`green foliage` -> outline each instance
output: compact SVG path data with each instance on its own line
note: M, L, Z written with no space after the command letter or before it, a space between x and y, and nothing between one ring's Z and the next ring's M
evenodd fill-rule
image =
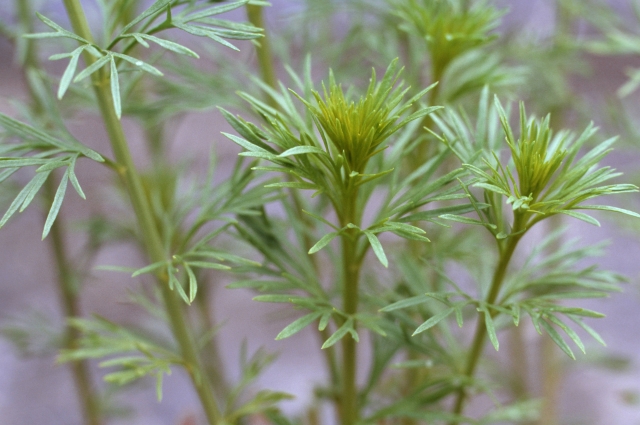
M76 361L82 359L101 359L105 357L114 356L108 360L101 361L100 367L118 367L116 371L108 373L104 378L107 382L112 382L123 385L146 376L153 376L156 380L156 392L159 401L162 397L162 384L164 375L171 374L171 365L184 365L184 361L180 355L175 349L139 332L133 331L101 317L96 317L92 320L80 319L71 319L71 325L81 331L84 335L78 348L71 350L63 350L58 359L61 362Z
M144 323L116 323L101 317L68 317L68 329L56 329L41 314L1 328L24 354L43 354L63 346L59 360L74 363L74 379L90 389L87 360L99 360L106 381L120 387L151 376L161 399L163 377L178 367L187 372L209 424L231 425L259 422L281 425L323 424L326 404L335 405L340 424L514 423L535 421L543 406L491 371L489 344L508 357L527 356L505 342L503 332L526 321L574 360L574 347L587 352L586 334L604 345L603 338L587 323L604 315L580 305L619 290L624 278L595 264L601 248L569 240L569 232L542 229L542 235L528 233L536 223L561 214L599 225L586 211L610 211L638 219L640 214L615 206L590 203L596 197L636 192L637 186L616 181L621 174L603 164L616 138L597 141L592 123L581 133L551 130L576 113L579 121L587 110L566 82L582 68L585 48L597 53L638 53L635 29L622 26L607 8L592 1L558 0L556 24L551 36L539 40L519 28L505 35L499 19L509 11L488 0L305 1L274 34L261 28L263 1L158 0L149 4L136 0L97 0L103 27L90 29L78 0L65 1L72 31L38 13L37 17L50 31L36 33L28 2L17 1L20 25L0 28L16 41L30 97L26 104L16 104L17 119L0 113L0 182L35 174L15 191L0 225L48 192L44 231L54 250L66 315L78 316L79 289L93 277L86 271L107 243L130 243L144 263L137 269L115 266L103 269L124 272L145 285L131 300L148 312ZM291 314L275 340L301 341L301 332L316 333L328 377L317 386L311 406L298 418L287 418L278 408L291 395L262 388L257 378L276 358L259 348L249 357L246 343L240 349L239 377L227 377L217 333L219 327L213 285L252 290L255 301L284 304ZM119 178L99 195L107 212L93 214L81 228L88 236L79 258L65 256L64 230L56 220L69 184L85 199L75 169L84 157L103 164ZM194 110L210 114L215 105L233 129L224 135L243 150L235 163L217 165L214 150L206 174L198 170L199 154L173 145L174 123ZM115 158L94 151L66 129L79 111L101 114ZM54 94L49 85L58 81L40 68L36 40L56 41L51 59L68 61ZM539 119L527 114L521 102L516 125L497 97L526 99L528 109L552 114ZM240 60L230 39L256 50L261 76L278 75L282 82L258 78L251 62ZM595 26L605 37L580 45L573 27L579 20ZM129 125L141 131L147 162L130 153ZM101 401L82 400L89 424L102 423ZM478 394L488 395L487 411L465 412L467 403ZM253 25L218 16L244 9ZM165 35L170 31L201 37L198 45ZM639 79L634 74L620 94L633 92ZM328 79L316 85L313 74L328 68ZM248 310L238 311L255 327L261 322ZM57 174L61 179L57 189L47 181ZM503 375L522 374L509 366ZM124 129L119 118L130 117Z
M176 0L158 0L125 26L103 47L72 32L66 30L59 25L42 15L38 14L39 19L55 32L29 34L25 37L38 39L47 38L67 38L80 42L80 46L71 52L53 55L50 60L70 59L61 79L58 91L58 98L62 98L72 82L78 82L98 72L98 80L105 79L110 80L111 94L116 114L120 118L122 113L121 86L118 68L120 64L134 65L134 69L123 69L127 71L139 70L158 76L163 76L162 72L152 65L126 53L137 44L149 49L151 42L169 51L182 55L198 58L198 54L185 46L172 41L157 37L153 34L173 28L177 28L196 36L206 37L227 47L239 50L225 39L249 40L261 37L261 30L249 25L241 24L212 17L238 8L246 4L248 0L243 0L224 5L203 7L192 4L176 14L173 8L180 3ZM82 54L91 59L87 67L76 74L79 59ZM109 76L101 75L100 71L105 65L109 65ZM124 46L120 52L114 50L119 43L133 40ZM128 32L139 24L143 24L140 32ZM164 15L164 20L153 27L153 23ZM117 11L106 8L105 13Z
M97 162L105 162L101 155L82 144L65 131L64 138L56 138L38 129L0 113L0 125L6 130L7 134L18 139L20 143L4 145L2 150L4 155L0 160L0 168L4 169L0 175L0 181L4 181L20 168L37 166L36 174L18 194L9 207L0 221L0 226L4 225L14 213L24 211L31 203L47 179L55 169L66 167L64 174L57 190L47 217L42 235L43 239L47 236L59 212L66 192L67 184L69 180L77 193L84 199L85 195L81 188L74 171L76 162L82 155Z

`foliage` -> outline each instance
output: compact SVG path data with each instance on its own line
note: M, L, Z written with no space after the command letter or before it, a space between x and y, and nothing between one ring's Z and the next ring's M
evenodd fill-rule
M591 199L639 191L606 162L616 137L598 139L594 123L576 134L568 117L591 111L585 106L572 106L578 95L565 87L588 51L600 53L637 53L635 29L621 26L611 10L588 2L557 0L557 29L543 42L518 29L506 34L500 19L509 12L491 0L406 0L301 2L295 16L273 34L262 26L263 1L157 0L146 7L138 0L98 0L101 28L90 27L79 0L64 0L70 28L30 9L30 1L16 1L19 25L4 24L1 31L15 42L29 91L29 101L15 104L15 114L0 114L0 182L9 187L2 225L41 198L47 206L43 236L51 244L66 327L53 326L47 315L15 316L0 329L27 356L52 356L72 367L85 423L95 425L109 419L101 407L107 392L92 390L89 362L98 361L105 381L125 389L148 377L155 379L157 399L162 399L164 377L176 369L186 372L209 424L315 424L329 421L322 412L331 404L340 424L533 423L546 406L503 380L491 367L488 343L511 359L529 352L504 344L506 330L519 336L524 322L575 361L574 346L586 353L585 334L604 345L604 340L589 323L604 316L582 304L620 290L624 277L597 264L603 245L587 245L571 238L574 227L533 226L552 217L566 216L599 226L598 214L614 212L635 220L640 214L612 203L594 204ZM280 408L291 395L266 389L258 377L277 357L247 341L239 350L239 375L230 377L222 351L213 285L251 291L255 301L279 304L294 315L273 338L299 344L300 333L316 333L327 371L304 415L289 418ZM137 267L103 266L140 285L126 305L137 313L126 320L80 312L82 287L95 281L90 269L94 258L112 244L127 244L137 252ZM238 160L217 159L219 145L210 151L207 171L199 167L206 155L173 144L176 124L193 111L221 115L232 128L222 134L241 149ZM80 256L68 255L64 225L74 216L61 207L70 183L80 197L99 201L81 230L87 237ZM113 155L86 136L75 136L73 121L96 113L104 125ZM36 49L45 39L54 42L52 60L68 61L60 76L49 75ZM603 36L583 44L573 41L576 22L588 22ZM139 130L149 159L143 167L132 159L132 127ZM115 177L99 191L86 183L100 164ZM500 99L525 99L543 118L528 114L522 101L516 118ZM238 57L237 49L256 52L260 70ZM633 73L619 95L631 94L640 80ZM249 311L238 311L255 327L260 321ZM465 408L475 398L486 411ZM598 17L590 16L585 3L599 8ZM507 366L503 374L518 375L517 366ZM246 11L250 24L234 20Z

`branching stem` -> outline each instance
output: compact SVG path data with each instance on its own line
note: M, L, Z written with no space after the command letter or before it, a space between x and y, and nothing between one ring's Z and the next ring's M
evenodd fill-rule
M133 206L149 258L153 262L164 261L166 257L161 238L158 232L153 214L143 187L141 179L133 162L122 126L115 113L111 96L109 92L108 75L101 70L91 75L100 111L113 149L116 162L122 166L121 175ZM221 415L212 391L211 385L201 365L194 339L187 324L182 303L176 292L169 289L168 278L165 274L156 275L172 330L181 350L185 366L199 397L210 425L218 424L221 420ZM64 0L64 4L73 28L76 33L89 41L93 40L85 15L79 0ZM85 54L84 59L88 67L96 60L89 54Z

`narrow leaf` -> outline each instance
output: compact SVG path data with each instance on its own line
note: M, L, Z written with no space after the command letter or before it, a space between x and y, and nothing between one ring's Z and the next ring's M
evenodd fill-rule
M348 333L354 331L353 326L353 319L349 318L340 328L325 341L321 348L324 349L328 348L334 345Z
M196 277L193 271L189 266L188 264L184 263L183 264L184 266L188 276L189 296L189 303L192 303L195 298L197 291L198 286Z
M75 172L75 167L77 156L76 157L72 159L69 165L69 178L72 184L72 185L78 194L82 199L86 199L86 197L80 185L76 175Z
M545 330L556 344L570 357L574 360L576 359L574 354L566 342L562 338L558 332L545 320L541 320L540 323Z
M111 92L115 110L117 118L120 119L122 112L121 102L120 89L117 69L114 57L112 55L110 65L110 80Z
M454 308L449 308L433 316L426 321L421 325L414 331L413 335L423 332L431 328L451 314L454 310Z
M66 191L68 181L69 177L69 170L68 167L62 178L59 186L54 197L54 199L45 222L42 238L43 239L47 236L58 214L64 198Z
M375 254L384 267L388 267L388 261L381 244L377 237L370 231L364 231L364 233L368 239L370 243Z
M573 210L559 210L558 213L564 214L578 219L597 226L600 227L600 225L599 221L592 217L586 214Z
M391 304L379 310L381 312L388 312L409 307L416 305L421 304L431 299L427 294L420 295L404 299Z
M313 254L319 251L323 248L332 240L340 234L337 232L332 232L324 236L312 247L310 249L307 254Z
M124 34L131 28L138 23L149 17L150 17L163 10L174 0L158 0L125 26L121 31L120 35Z
M291 336L300 331L324 314L321 312L314 312L301 317L293 322L287 326L279 333L275 339L278 340L284 339Z
M98 59L92 64L79 73L73 80L73 82L78 82L84 79L100 69L108 62L112 59L111 55L105 55Z
M281 157L285 157L303 154L307 154L312 153L323 155L327 155L325 151L317 147L311 146L296 146L285 151L277 156Z
M487 308L483 308L482 310L484 314L485 325L490 340L496 351L500 350L499 349L499 343L496 332L495 325L490 313Z
M86 45L82 45L71 53L71 58L67 67L64 72L62 76L57 94L58 99L62 99L72 80L75 73L80 55L85 49Z
M190 49L184 46L174 42L156 37L151 35L145 34L139 34L140 37L151 41L168 50L172 51L176 53L185 55L190 56L195 58L199 58L199 55Z

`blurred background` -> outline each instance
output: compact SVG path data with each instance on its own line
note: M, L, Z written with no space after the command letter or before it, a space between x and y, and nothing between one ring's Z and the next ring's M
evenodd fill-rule
M496 2L506 11L497 32L506 55L517 50L509 60L515 65L532 68L525 78L520 96L527 99L529 109L541 115L551 111L562 116L563 124L576 129L591 118L605 135L622 135L610 162L628 175L627 181L640 184L640 99L636 93L626 94L631 70L640 66L640 28L634 15L632 0L599 1L503 0ZM50 340L63 325L49 244L40 241L43 217L39 208L31 208L11 220L0 232L0 325L10 327L9 338L0 338L0 425L73 425L81 423L70 370L64 365L58 365ZM553 359L557 381L557 408L561 424L640 425L640 224L621 219L615 222L603 218L601 228L574 222L571 231L585 244L612 241L598 263L629 278L622 293L583 305L606 314L606 319L591 322L608 343L606 349L591 343L587 355L572 361L557 355ZM231 378L239 374L238 353L244 340L250 353L262 347L270 353L281 353L257 380L256 391L264 386L296 395L295 399L281 404L286 413L300 413L312 398L312 383L323 380L322 360L313 334L305 332L280 342L273 339L294 315L270 304L252 302L252 291L224 289L229 278L213 275L210 296L218 325L223 364ZM140 307L130 302L128 292L146 283L144 279L132 280L127 274L100 270L96 266L140 267L144 261L129 244L110 243L87 257L87 221L95 213L110 215L126 211L119 198L105 189L111 181L107 171L84 170L80 162L77 170L86 192L94 195L86 201L69 194L63 206L64 221L73 236L67 242L71 257L87 261L91 266L81 296L81 309L125 324L148 320ZM327 52L315 62L314 75L324 79L327 65L346 75L359 73L364 80L371 65L357 54L334 56L328 45L359 31L366 34L368 17L359 15L344 2L289 0L273 0L265 10L268 32L273 36L274 50L283 61L276 66L284 79L284 64L288 59L296 69L309 48L327 47ZM238 74L255 68L256 57L249 41L239 43L240 53L203 46L200 41L177 34L178 38L201 54L200 69L205 71L195 112L184 113L167 128L170 152L193 159L196 167L205 168L209 147L213 144L220 163L219 175L228 174L238 150L219 134L230 129L214 106L219 103L239 106L218 71L239 68ZM152 381L141 383L115 395L112 401L123 416L110 420L108 424L191 425L199 416L199 406L186 376L179 370L165 380L163 401L157 402ZM15 115L21 101L27 101L28 93L13 41L0 34L0 111ZM74 136L91 146L109 149L102 125L92 114L80 112L69 122ZM61 0L35 0L34 9L61 24L67 25ZM138 162L142 167L147 160L141 129L130 119L124 121ZM58 52L53 44L44 44L39 56L52 75L61 75L66 64L46 61L46 57ZM0 0L0 19L7 28L17 23L15 4L10 0ZM20 329L25 326L42 328L42 336L19 349ZM90 0L84 3L91 19L100 20L97 5ZM100 377L104 372L92 363L93 380L108 392ZM523 333L532 348L539 339L531 327ZM569 14L569 28L559 29L559 13ZM243 9L229 13L228 19L244 21ZM640 204L628 196L626 207L637 210ZM602 10L609 12L614 26L601 23L607 16ZM545 355L536 350L533 359ZM521 47L530 42L531 52ZM630 38L615 37L616 31ZM135 405L135 413L126 413Z

